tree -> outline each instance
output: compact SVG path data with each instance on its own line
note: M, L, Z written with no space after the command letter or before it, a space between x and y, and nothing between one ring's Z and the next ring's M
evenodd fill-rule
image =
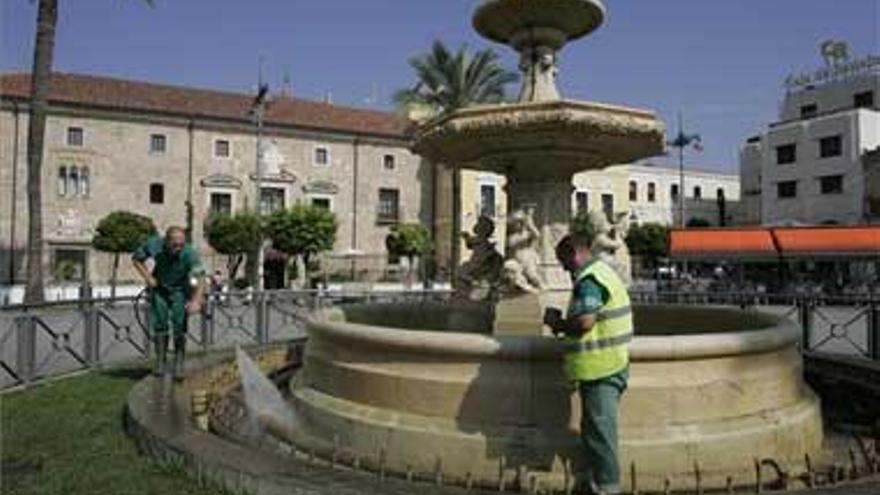
M407 258L408 262L408 273L407 280L411 286L414 261L414 257L430 253L432 246L429 233L426 227L419 223L405 223L392 226L391 230L386 239L386 248L389 253L395 256L402 256Z
M654 223L631 226L626 239L627 246L631 254L638 256L650 261L652 267L656 267L658 258L668 256L668 246L669 228L665 225Z
M686 222L686 227L691 228L701 228L710 227L711 223L707 220L701 217L692 217Z
M205 226L205 237L212 248L219 253L227 256L227 268L229 281L235 280L238 269L243 260L245 255L252 255L260 249L263 229L261 216L251 213L241 213L233 216L227 215L216 215L209 218Z
M45 127L51 83L52 65L58 14L58 0L39 0L36 24L36 31L31 79L31 85L27 150L28 229L27 254L27 280L24 299L25 303L35 303L44 301L43 245L42 224L42 161L44 146ZM154 0L144 0L147 4L152 6Z
M471 57L468 53L466 46L462 46L453 54L442 41L434 41L429 53L411 58L408 63L415 70L418 81L414 87L397 91L392 97L398 106L419 105L427 107L439 115L475 104L486 103L496 103L505 100L505 86L517 80L519 76L514 72L508 71L499 65L499 57L492 49L479 50Z
M418 106L428 110L432 115L443 115L462 108L477 104L502 102L506 97L506 85L518 80L518 74L503 68L499 63L499 56L491 49L479 50L471 57L465 46L461 46L454 54L442 41L435 41L428 53L410 58L409 65L415 70L417 82L413 87L399 90L393 95L393 99L398 106L403 108ZM461 172L457 167L452 175L453 203L452 249L453 265L458 261L460 222L461 215L459 201L461 182Z
M289 255L302 256L305 268L308 273L309 259L316 254L333 248L337 226L335 215L327 209L313 205L297 204L293 208L277 211L270 215L266 223L266 232L274 248Z
M150 218L126 211L117 211L109 214L101 219L96 228L96 232L92 240L92 246L99 251L114 253L111 280L111 298L115 297L116 293L117 277L120 254L133 252L150 237L156 234L156 227Z

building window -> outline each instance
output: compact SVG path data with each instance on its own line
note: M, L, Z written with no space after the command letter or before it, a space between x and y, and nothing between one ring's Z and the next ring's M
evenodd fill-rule
M874 91L865 91L854 95L854 106L857 108L870 108L874 106Z
M386 154L383 158L383 165L384 169L388 170L392 170L395 169L395 159L394 155Z
M842 135L836 135L834 136L825 137L820 139L820 158L826 158L838 156L842 154Z
M331 211L331 199L324 197L312 197L311 200L311 205L325 210L327 211Z
M800 112L801 118L805 118L804 119L816 117L818 114L818 108L817 104L807 104L809 105L804 105L800 107Z
M79 127L68 127L67 132L67 145L70 146L82 147L84 139L83 129Z
M86 251L81 249L63 249L59 248L53 250L52 263L53 274L55 280L60 282L81 280L85 272L85 267L87 256Z
M575 212L576 214L589 211L589 197L587 191L576 191L575 196Z
M265 187L260 190L260 212L263 214L270 214L276 211L283 210L285 207L285 189L281 188Z
M230 215L232 211L232 195L229 193L211 193L210 198L210 215Z
M90 176L88 167L81 167L80 172L78 194L81 197L88 197L90 193Z
M777 146L776 151L777 164L788 164L796 162L796 144L785 144L787 145Z
M76 197L79 193L79 170L77 166L73 166L68 168L67 184L67 188L66 192L68 197Z
M831 175L820 177L820 190L821 194L839 194L843 193L843 175Z
M484 216L495 217L496 211L495 186L490 184L484 184L480 186L480 214Z
M629 181L629 201L634 202L636 202L638 197L638 186L636 181Z
M602 204L602 209L609 221L613 221L614 209L614 198L612 194L602 194L601 198Z
M701 200L702 198L702 194L701 187L699 186L694 186L693 191L693 196L695 200Z
M651 182L648 183L647 198L648 202L652 202L650 203L656 202L656 187L655 183Z
M794 198L797 196L797 181L784 181L777 183L777 196L779 199Z
M159 183L150 184L149 197L150 195L150 204L164 204L164 185Z
M220 158L226 158L230 157L230 141L223 139L217 139L214 143L214 156Z
M166 149L166 136L162 134L152 134L150 137L150 153L165 153Z
M677 184L672 184L670 187L670 198L672 202L678 202L679 198L679 185Z
M65 197L67 194L67 167L61 166L58 171L57 192L59 197Z
M314 150L314 164L319 165L328 165L330 161L329 156L329 150L325 147L316 147Z
M399 218L399 191L396 189L387 189L383 188L379 190L379 197L378 222L383 223L396 223Z

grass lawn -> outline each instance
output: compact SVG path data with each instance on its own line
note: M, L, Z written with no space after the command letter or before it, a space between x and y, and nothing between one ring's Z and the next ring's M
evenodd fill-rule
M122 431L122 410L129 390L146 371L126 369L101 373L93 373L43 384L27 390L0 396L0 459L2 463L0 474L0 493L12 495L59 495L78 494L101 495L174 495L221 495L224 491L201 486L175 468L160 465L140 456L133 444Z

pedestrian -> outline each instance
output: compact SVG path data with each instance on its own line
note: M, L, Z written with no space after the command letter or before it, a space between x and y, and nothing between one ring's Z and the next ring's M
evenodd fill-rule
M572 296L564 318L560 309L550 308L545 315L544 321L556 334L564 339L567 347L564 362L567 378L577 385L582 405L581 436L589 468L585 475L591 493L611 495L620 493L620 470L618 456L618 409L621 396L627 387L629 355L628 346L633 337L633 323L629 297L626 286L613 268L591 252L592 236L581 232L564 237L556 247L557 258L564 268L571 273L573 283Z
M185 230L177 225L167 229L164 237L154 236L137 249L132 256L133 265L144 281L149 292L151 330L155 351L154 375L161 376L167 372L167 352L169 340L169 334L173 334L174 353L172 374L175 381L181 381L183 377L187 324L187 315L199 312L203 304L204 286L204 271L196 251L186 243ZM148 269L146 261L152 259L152 270Z

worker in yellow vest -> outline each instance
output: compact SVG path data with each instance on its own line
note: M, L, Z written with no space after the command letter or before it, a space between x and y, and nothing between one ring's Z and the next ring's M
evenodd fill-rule
M556 247L556 255L563 267L571 273L573 282L572 296L564 318L559 310L549 309L545 315L545 323L551 327L555 334L563 338L567 347L564 362L566 377L577 385L582 404L581 437L586 452L589 471L585 473L589 488L594 493L612 495L620 492L619 482L620 472L618 457L618 408L621 396L627 387L629 358L628 345L634 336L630 302L626 286L613 268L592 253L590 249L593 240L586 232L565 236Z

